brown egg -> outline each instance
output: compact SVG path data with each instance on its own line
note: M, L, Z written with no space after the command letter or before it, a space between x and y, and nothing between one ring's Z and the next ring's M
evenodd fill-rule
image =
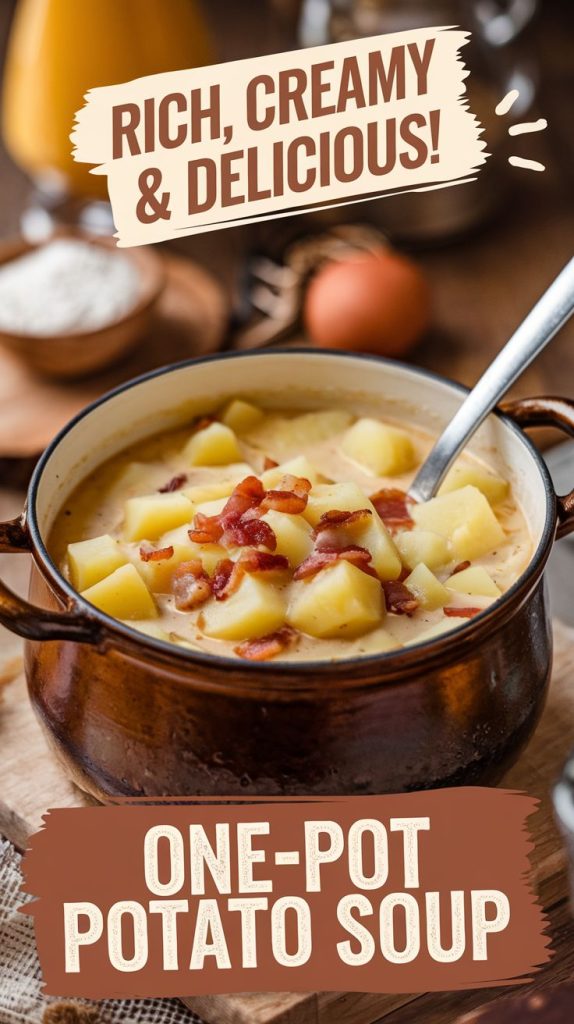
M344 260L328 262L310 281L304 300L303 317L305 328L310 338L317 346L370 352L387 356L401 356L412 348L428 328L430 321L430 288L423 274L411 260L391 248L381 248L375 251L354 254Z

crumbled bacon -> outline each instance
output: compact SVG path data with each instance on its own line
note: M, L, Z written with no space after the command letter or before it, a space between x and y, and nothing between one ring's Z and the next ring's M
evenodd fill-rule
M471 562L467 560L461 562L452 570L451 575L452 576L466 570L471 566Z
M229 594L225 593L234 569L235 563L230 559L222 559L217 563L214 574L211 581L213 593L216 599L222 599L222 595L229 596Z
M406 587L404 583L398 580L392 581L383 581L383 587L387 610L392 613L399 615L411 615L419 608L419 601L410 590Z
M212 596L212 588L210 578L204 570L200 559L193 559L178 566L174 573L172 585L176 608L181 611L190 611L205 603Z
M407 493L399 489L391 488L384 488L370 498L378 514L389 530L393 531L399 528L410 529L415 525L410 513L410 508L414 503Z
M278 511L287 514L301 514L305 509L308 502L308 495L298 495L292 491L276 490L269 490L259 507L262 513L271 510Z
M196 433L212 425L216 421L214 417L206 415L197 420L193 426L193 433Z
M263 466L264 471L267 471L271 469L276 468L280 465L278 462L268 456L265 456Z
M294 580L304 579L314 575L323 569L335 564L338 560L347 560L369 575L376 577L376 573L371 563L371 554L367 549L357 546L348 546L337 550L316 550L303 562L299 565L294 574Z
M445 607L443 610L445 615L448 617L472 618L483 610L483 609L475 607Z
M164 494L171 493L178 491L186 484L188 479L186 474L178 474L170 479L163 487L159 488L158 493Z
M277 539L274 532L267 522L256 519L245 519L241 517L235 522L229 522L221 539L222 546L229 547L255 546L260 544L272 551L277 547Z
M174 553L174 547L170 545L160 549L147 548L141 545L139 552L140 559L144 562L154 562L167 560L173 557Z
M313 533L316 539L315 551L341 550L348 545L348 539L345 528L369 518L373 514L370 510L365 509L352 512L348 511L331 510L323 514Z
M213 592L217 600L225 600L237 590L244 575L248 574L285 572L289 567L288 559L284 556L271 554L253 549L253 550L244 551L236 562L226 559L218 563L212 582Z
M243 642L234 649L236 654L242 658L253 661L267 661L280 654L293 643L297 635L295 631L289 627L285 627L276 632L260 638Z
M194 527L188 531L189 540L199 544L210 544L217 543L221 538L223 531L219 516L207 516L202 513L196 513L194 520Z

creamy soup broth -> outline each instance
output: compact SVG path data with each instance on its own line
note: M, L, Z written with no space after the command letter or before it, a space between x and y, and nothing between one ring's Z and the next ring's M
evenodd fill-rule
M340 410L268 413L237 399L215 418L140 443L104 464L76 489L57 518L49 542L50 553L75 588L97 607L144 633L188 649L255 660L337 660L395 650L462 627L506 592L529 565L533 546L527 522L505 479L466 453L457 463L434 502L414 506L406 497L408 486L435 439L429 434L386 419L359 418Z

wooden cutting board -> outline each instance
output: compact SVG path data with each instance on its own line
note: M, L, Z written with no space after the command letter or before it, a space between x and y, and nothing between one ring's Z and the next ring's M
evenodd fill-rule
M68 780L49 752L39 726L28 703L22 666L20 642L0 628L0 831L21 848L25 848L28 838L41 824L42 816L48 808L82 806L89 802ZM544 908L559 908L563 923L567 886L565 855L553 818L550 793L570 750L574 737L574 631L556 622L555 627L555 661L549 701L533 740L504 781L504 785L524 791L541 799L540 809L530 822L536 846L532 856L534 881ZM346 993L278 994L274 993L203 997L190 999L189 1006L209 1024L368 1024L390 1015L393 1022L401 1006L408 1020L419 1021L417 1006L430 997L398 996ZM28 570L26 556L4 556L0 557L0 576L16 588L24 590ZM16 512L20 497L0 499L0 512L3 518ZM431 1019L452 1022L457 1014L447 1011ZM480 993L472 993L475 1000L481 1001Z

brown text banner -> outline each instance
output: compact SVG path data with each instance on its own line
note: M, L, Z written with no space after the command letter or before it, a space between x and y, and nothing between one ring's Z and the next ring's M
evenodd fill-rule
M25 910L33 915L47 994L95 998L182 996L250 991L317 991L410 992L474 987L522 981L549 958L544 918L528 883L530 842L525 822L537 803L525 795L499 790L468 788L388 796L288 800L233 804L202 802L124 805L50 811L45 828L34 836L24 862L25 889L37 898Z

